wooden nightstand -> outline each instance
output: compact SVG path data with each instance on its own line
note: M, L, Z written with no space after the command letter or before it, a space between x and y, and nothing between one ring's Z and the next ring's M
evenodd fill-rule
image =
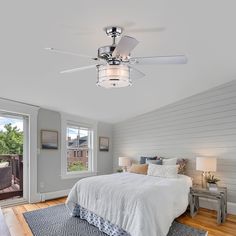
M208 189L197 186L194 186L190 188L190 213L191 217L194 217L196 215L199 208L199 197L216 200L217 202L217 223L219 224L225 222L227 214L227 188L225 187L218 187L216 191L211 191Z

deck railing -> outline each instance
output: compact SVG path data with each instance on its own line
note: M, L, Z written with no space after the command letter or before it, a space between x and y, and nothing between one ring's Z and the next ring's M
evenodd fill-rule
M23 196L23 159L22 155L0 155L0 161L3 162L8 162L10 166L0 168L0 200L6 199L18 196L21 197Z

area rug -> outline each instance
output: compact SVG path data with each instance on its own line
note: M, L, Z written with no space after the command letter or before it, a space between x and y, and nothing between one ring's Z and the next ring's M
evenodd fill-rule
M29 212L26 212L23 214L34 236L107 236L107 234L101 232L94 226L89 224L88 222L77 217L72 217L68 209L64 204L54 206ZM174 221L167 236L206 236L208 232L196 229L183 224L177 223L179 222Z

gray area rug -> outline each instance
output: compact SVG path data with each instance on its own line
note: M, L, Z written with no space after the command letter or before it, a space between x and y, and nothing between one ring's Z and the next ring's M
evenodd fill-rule
M70 213L64 204L54 206L29 212L26 212L23 214L34 236L107 236L107 234L100 232L95 226L91 225L86 221L80 219L76 217L71 217ZM203 236L208 235L206 231L196 229L174 221L167 236Z

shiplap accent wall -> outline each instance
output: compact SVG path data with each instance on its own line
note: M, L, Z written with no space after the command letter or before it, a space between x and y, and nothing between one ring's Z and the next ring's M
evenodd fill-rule
M187 174L193 177L195 182L200 182L200 172L195 171L195 166L196 156L214 156L218 158L218 163L216 176L222 180L219 184L228 186L229 201L236 203L236 80L233 81L202 93L182 100L149 113L118 123L113 126L113 166L116 170L119 156L127 156L132 158L137 161L141 155L156 155L170 158L172 157L185 158L189 159Z

